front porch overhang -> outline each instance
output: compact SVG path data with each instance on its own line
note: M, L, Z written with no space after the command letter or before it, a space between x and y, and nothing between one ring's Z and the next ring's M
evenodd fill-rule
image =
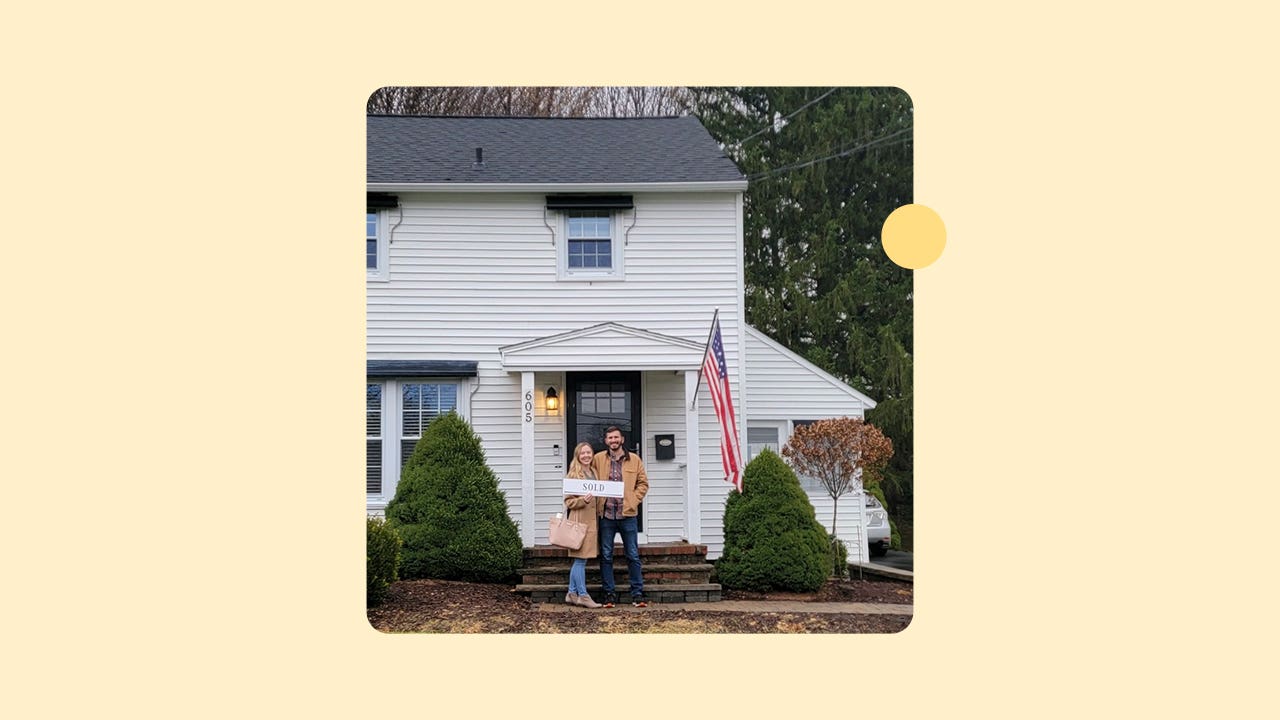
M696 370L700 368L706 347L700 342L609 322L499 348L504 370L511 372L554 371L660 371Z

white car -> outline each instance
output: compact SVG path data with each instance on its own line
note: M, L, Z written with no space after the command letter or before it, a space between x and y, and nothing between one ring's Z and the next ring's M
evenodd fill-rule
M890 547L891 539L891 530L888 516L886 510L876 497L869 493L865 495L866 499L867 535L870 554L874 557L881 557L885 555Z

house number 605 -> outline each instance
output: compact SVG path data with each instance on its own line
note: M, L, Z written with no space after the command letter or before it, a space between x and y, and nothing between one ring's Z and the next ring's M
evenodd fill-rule
M528 390L525 394L524 409L525 413L524 420L527 424L533 420L532 412L534 404L533 401L533 392Z

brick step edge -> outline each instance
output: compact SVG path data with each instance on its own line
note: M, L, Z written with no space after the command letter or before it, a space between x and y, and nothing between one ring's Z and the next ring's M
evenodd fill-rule
M691 584L689 585L659 585L646 588L646 596L651 603L712 602L722 601L721 586L717 584ZM559 585L516 585L516 592L529 595L532 603L563 603L567 587ZM587 589L592 598L599 602L603 599L603 592L599 586L588 584ZM625 585L618 587L619 605L630 605L630 600Z
M691 563L642 563L643 571L646 576L651 572L657 573L668 572L701 572L710 573L716 568L711 564L703 563L699 564ZM521 575L534 575L569 572L570 568L567 564L557 565L535 566L521 568L516 573ZM599 572L599 558L592 558L588 560L587 571L589 575L592 571ZM615 569L621 566L624 570L626 566L625 557L621 558L615 556L614 561Z
M704 556L664 556L642 555L641 560L646 568L652 564L677 565L696 568L709 564ZM569 567L572 559L567 557L544 557L542 558L524 558L522 565L523 569L536 568L544 568ZM625 564L625 554L620 550L616 550L614 557L615 564L620 562ZM598 565L598 557L588 559L590 565Z
M707 552L707 546L682 543L674 543L670 544L640 544L639 549L641 557L664 555L696 555L705 556ZM523 548L523 558L546 558L567 557L568 550L555 546L537 546L530 548ZM623 545L615 543L615 552L621 553Z

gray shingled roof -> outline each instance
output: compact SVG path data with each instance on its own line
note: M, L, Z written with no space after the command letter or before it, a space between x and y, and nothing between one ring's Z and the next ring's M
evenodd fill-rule
M367 183L606 183L707 182L744 180L744 176L695 117L639 118L618 119L390 116L367 116ZM483 148L484 168L474 168L476 147Z

